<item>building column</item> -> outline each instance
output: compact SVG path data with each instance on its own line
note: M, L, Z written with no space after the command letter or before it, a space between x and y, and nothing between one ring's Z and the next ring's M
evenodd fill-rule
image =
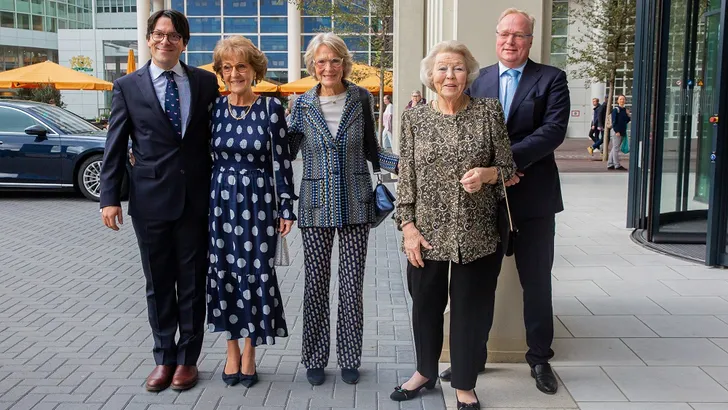
M301 78L301 20L301 11L294 2L288 2L287 15L287 22L288 34L287 38L288 56L288 82L292 82Z
M147 23L150 16L150 0L137 0L136 4L137 8L137 29L138 51L138 68L145 64L151 58L150 51L147 45L146 35Z
M153 12L154 12L165 9L165 0L153 0L153 4L152 2L153 8Z

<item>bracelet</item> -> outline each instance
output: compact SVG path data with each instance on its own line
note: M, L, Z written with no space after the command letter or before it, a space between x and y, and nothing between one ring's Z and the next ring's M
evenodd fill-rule
M400 228L403 228L408 225L413 223L413 221L405 221L407 222L403 222L400 226Z

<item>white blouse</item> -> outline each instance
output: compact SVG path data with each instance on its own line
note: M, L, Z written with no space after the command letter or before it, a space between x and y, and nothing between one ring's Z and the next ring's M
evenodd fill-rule
M332 137L336 137L343 112L346 99L346 92L332 96L319 96L320 104L324 117Z

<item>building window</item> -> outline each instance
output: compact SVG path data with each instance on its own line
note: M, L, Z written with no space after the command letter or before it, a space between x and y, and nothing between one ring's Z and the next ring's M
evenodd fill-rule
M190 40L187 46L187 51L207 51L211 52L221 37L219 35L213 36L203 36L193 35Z
M261 50L265 52L270 51L287 51L287 36L261 36Z
M190 17L189 20L190 32L195 33L221 33L221 18L200 18Z
M304 33L316 33L324 31L330 31L332 27L331 21L331 17L302 17L303 22L302 26Z
M220 16L221 12L221 5L220 0L194 0L187 2L187 15L192 16Z
M172 0L171 3L171 8L173 9L181 12L184 13L184 0Z
M261 0L260 5L260 14L266 16L274 16L278 15L283 16L287 15L287 0Z
M14 13L8 12L0 12L0 27L9 28L15 28L15 17Z
M24 29L29 30L30 28L30 17L28 14L24 14L18 13L17 16L17 28L20 29Z
M267 52L269 53L265 53L268 60L268 69L287 69L287 61L288 61L286 53L273 53Z
M258 0L224 0L224 15L229 16L258 16ZM189 12L189 2L188 4L188 14Z
M287 33L287 17L264 17L260 19L260 33Z
M188 53L187 59L188 65L196 67L212 63L213 61L213 57L212 53Z
M10 11L14 11L15 7L14 0L0 0L0 10Z
M258 23L257 18L224 18L224 31L226 34L230 34L234 33L238 34L249 33L258 33Z
M552 7L552 30L550 60L550 64L563 69L566 67L568 52L567 53L568 17L568 0L553 0Z
M44 30L43 25L43 17L34 15L33 17L32 15L32 20L33 30L38 31L42 31Z

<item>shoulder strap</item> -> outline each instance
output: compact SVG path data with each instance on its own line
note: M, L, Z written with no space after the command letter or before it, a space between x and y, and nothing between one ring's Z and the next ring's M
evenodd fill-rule
M369 95L366 89L362 87L359 87L359 94L362 105L364 121L364 140L363 138L365 158L372 163L373 172L377 173L381 171L378 154L378 145L376 140L376 136L374 128L374 122L372 116Z

